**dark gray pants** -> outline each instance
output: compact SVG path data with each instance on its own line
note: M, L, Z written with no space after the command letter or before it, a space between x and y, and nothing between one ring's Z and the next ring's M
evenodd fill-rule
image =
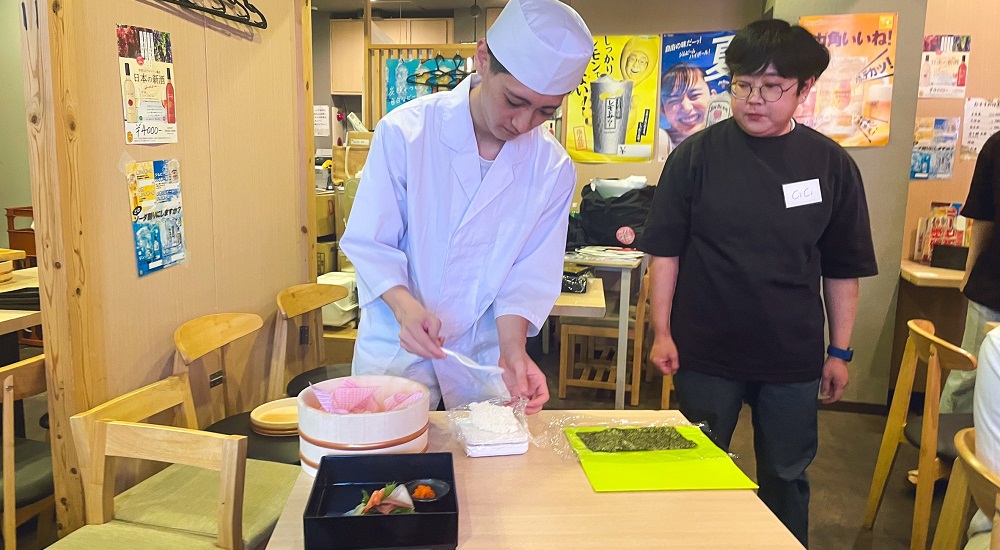
M808 546L808 514L810 490L806 470L816 454L818 443L817 420L819 380L801 383L780 384L737 381L686 370L682 367L674 376L681 411L691 422L705 422L711 430L713 441L728 451L743 402L751 406L757 468L758 496L804 546Z

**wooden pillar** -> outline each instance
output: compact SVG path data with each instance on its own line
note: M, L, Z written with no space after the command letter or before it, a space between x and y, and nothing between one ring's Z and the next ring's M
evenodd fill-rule
M362 100L364 108L364 123L370 130L374 131L373 114L373 104L375 97L370 93L373 88L371 84L372 79L371 55L370 50L372 43L372 17L371 6L372 0L364 0L364 75L362 91Z

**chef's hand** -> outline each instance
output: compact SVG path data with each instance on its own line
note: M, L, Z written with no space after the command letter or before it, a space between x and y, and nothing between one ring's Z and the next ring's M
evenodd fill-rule
M439 336L441 321L420 304L404 286L396 286L387 291L382 295L383 299L392 310L400 327L399 338L401 347L406 351L427 359L442 359L446 357L441 348L444 339Z
M834 403L840 400L842 396L849 379L847 363L843 360L835 357L827 357L823 367L820 388L820 396L822 404L829 404Z
M663 375L671 375L677 372L679 367L678 352L676 345L671 336L667 335L663 336L657 335L649 353L649 361L653 363L660 371Z
M526 397L529 401L524 411L528 414L534 414L540 411L549 398L545 376L537 365L528 355L523 347L511 346L507 348L501 347L499 365L503 370L502 378L511 395L517 397Z

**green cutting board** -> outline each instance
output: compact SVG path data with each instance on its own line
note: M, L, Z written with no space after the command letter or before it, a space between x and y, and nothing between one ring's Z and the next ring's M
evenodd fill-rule
M757 485L741 471L727 454L716 446L697 426L677 426L678 433L697 444L695 448L690 449L659 451L637 451L610 453L590 451L576 433L602 430L606 427L573 427L564 429L569 442L579 457L586 475L594 490L598 492L684 490L713 490L756 489Z

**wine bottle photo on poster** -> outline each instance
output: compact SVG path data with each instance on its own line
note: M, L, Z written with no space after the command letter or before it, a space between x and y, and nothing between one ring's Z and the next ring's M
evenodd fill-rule
M126 144L152 144L177 143L177 123L174 73L170 33L120 24L117 28L117 38L125 140Z
M965 98L971 50L971 35L929 35L924 37L918 91L918 98Z

